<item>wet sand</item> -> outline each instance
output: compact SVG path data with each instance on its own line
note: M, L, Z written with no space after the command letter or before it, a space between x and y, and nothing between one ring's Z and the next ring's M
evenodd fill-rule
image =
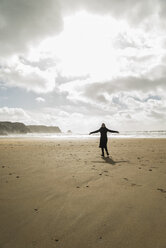
M0 248L49 248L53 247L64 248L166 248L166 139L110 139L108 147L111 155L109 158L101 158L98 146L98 139L72 140L44 140L22 139L4 139L0 139Z

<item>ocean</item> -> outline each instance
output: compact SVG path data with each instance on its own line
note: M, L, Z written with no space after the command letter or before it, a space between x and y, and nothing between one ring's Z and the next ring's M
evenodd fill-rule
M95 134L91 135L87 134L81 134L77 133L73 134L61 133L29 133L27 134L11 134L4 136L5 135L0 136L0 138L35 138L54 139L87 139L91 138L92 139L98 137L99 137L100 134ZM108 133L108 137L117 138L166 138L166 130L160 130L158 131L122 131L118 134L110 133Z

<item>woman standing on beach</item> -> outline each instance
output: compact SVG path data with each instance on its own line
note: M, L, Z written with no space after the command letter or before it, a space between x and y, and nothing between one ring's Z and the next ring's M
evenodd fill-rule
M107 136L107 132L115 133L119 133L118 131L110 130L107 128L106 127L104 123L103 122L100 129L89 133L89 135L100 132L100 140L99 147L100 147L102 152L101 156L104 157L104 148L108 157L109 155L107 147L107 143L108 139Z

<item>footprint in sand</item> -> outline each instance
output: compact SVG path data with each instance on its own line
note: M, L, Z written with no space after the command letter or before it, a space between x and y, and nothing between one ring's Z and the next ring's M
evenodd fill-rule
M55 238L52 238L53 241L58 242L59 242L59 239Z
M32 241L33 248L34 247L37 245L37 241Z
M135 186L139 187L143 185L134 184L136 183L131 183L131 186Z
M166 193L166 190L165 190L161 188L157 188L157 190L161 191L162 193Z

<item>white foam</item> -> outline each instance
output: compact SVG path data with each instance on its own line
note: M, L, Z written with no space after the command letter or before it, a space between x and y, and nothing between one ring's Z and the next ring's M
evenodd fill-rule
M99 134L100 133L91 135L87 134L74 134L56 133L30 133L26 134L10 134L6 136L0 136L0 138L32 138L56 139L91 139L99 137L101 135ZM108 133L108 137L117 138L166 138L166 131L123 131L118 134L110 133Z

